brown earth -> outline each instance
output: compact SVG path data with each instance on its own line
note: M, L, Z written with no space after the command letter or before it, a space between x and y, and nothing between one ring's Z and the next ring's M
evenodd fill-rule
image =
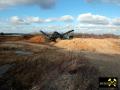
M34 43L41 43L45 42L45 40L43 36L34 36L28 40L29 42Z

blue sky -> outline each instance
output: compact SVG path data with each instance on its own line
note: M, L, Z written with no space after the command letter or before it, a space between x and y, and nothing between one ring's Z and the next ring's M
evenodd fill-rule
M113 0L115 1L107 0L55 0L9 0L1 0L0 3L0 32L9 32L14 33L12 32L19 33L26 33L37 32L41 29L43 29L46 31L52 31L56 30L61 31L66 31L69 29L74 29L78 32L87 33L98 33L96 34L109 33L120 34L120 12L119 14L120 6L120 0Z

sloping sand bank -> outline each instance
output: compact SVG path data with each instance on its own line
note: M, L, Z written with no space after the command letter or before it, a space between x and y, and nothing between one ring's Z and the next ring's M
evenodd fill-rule
M64 48L68 50L77 51L85 51L96 52L110 54L120 54L120 39L113 39L109 38L103 39L86 38L75 38L71 40L63 40L59 41L54 45L60 48Z

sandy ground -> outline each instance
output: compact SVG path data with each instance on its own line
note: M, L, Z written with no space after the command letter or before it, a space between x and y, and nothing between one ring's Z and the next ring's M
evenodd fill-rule
M63 40L59 41L54 45L60 48L64 48L68 50L75 51L87 51L100 53L111 54L120 54L120 39L109 39L111 38L107 39L101 39L87 38L74 38L76 39L68 40Z

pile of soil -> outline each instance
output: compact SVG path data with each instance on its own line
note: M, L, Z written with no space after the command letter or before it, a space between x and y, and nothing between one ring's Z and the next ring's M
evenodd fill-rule
M44 43L45 41L44 37L42 36L34 36L28 40L29 42L36 43Z
M62 40L56 43L55 46L59 47L60 48L64 48L68 50L77 51L87 51L94 52L105 53L120 54L120 42L119 42L120 40L118 39L111 39L105 38L107 39L101 39L87 38L75 38L71 40Z

